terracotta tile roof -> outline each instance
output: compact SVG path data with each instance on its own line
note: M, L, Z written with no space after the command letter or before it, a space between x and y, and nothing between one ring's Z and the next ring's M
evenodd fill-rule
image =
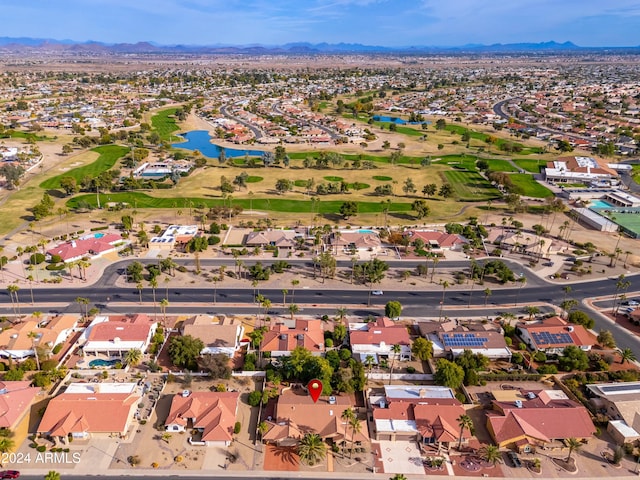
M203 428L202 441L231 441L233 437L233 432L236 416L238 399L240 394L236 392L191 392L187 398L178 393L173 397L169 414L164 424L168 425L175 424L187 427L188 418L193 420L193 428Z
M520 401L521 407L516 406L515 402L494 402L495 411L487 412L487 419L494 433L494 440L500 444L504 444L523 436L545 442L573 437L578 438L588 438L594 433L595 429L588 412L584 407L566 398L556 399L539 391L537 396L533 399Z
M30 386L31 381L0 381L0 428L14 429L17 423L28 411L33 401L40 391L40 388Z
M77 315L65 315L58 317L54 317L47 323L48 317L37 318L32 316L26 317L23 321L8 328L0 333L0 349L9 351L28 350L33 350L34 339L36 345L53 347L61 333L71 328L78 322L79 318ZM33 332L39 336L35 339L30 338L29 334Z
M111 316L108 321L96 324L92 327L87 339L88 342L95 341L113 341L116 337L123 341L146 341L149 335L149 332L155 322L145 314L138 314L132 317L120 316Z
M292 230L267 230L269 231L250 232L247 236L245 243L246 245L251 246L260 245L258 246L270 245L279 246L277 247L293 248L296 244L295 240L296 232Z
M518 328L528 332L535 349L560 348L571 345L580 346L586 346L596 344L596 339L581 325L571 324L556 316L531 324L522 323L518 324ZM566 338L571 340L564 342L559 340ZM541 339L552 340L550 343Z
M294 328L290 328L281 323L272 325L271 329L265 332L260 348L263 351L293 351L296 347L301 346L312 352L322 352L325 350L324 343L324 332L321 320L310 320L296 319Z
M38 433L57 435L65 435L69 433L125 433L132 417L132 413L141 397L138 393L105 393L62 393L50 401L38 428Z
M408 332L406 326L397 324L386 318L379 318L376 322L372 322L367 325L367 330L353 330L349 332L349 337L351 345L379 345L381 341L388 345L411 345L410 337Z
M335 232L330 235L330 245L347 246L354 245L355 247L360 249L365 248L371 248L378 247L382 244L377 233L347 232L340 232L339 237Z
M106 233L103 237L99 238L78 239L63 243L56 246L51 249L47 250L47 254L52 255L58 255L65 261L84 256L90 256L114 249L113 244L122 240L121 235L113 233Z
M449 234L445 232L433 231L410 230L404 233L404 234L410 237L411 241L415 241L417 238L423 240L427 245L434 244L441 248L451 248L456 245L466 243L466 242L462 236L455 234Z
M271 428L265 436L265 440L281 441L288 437L284 435L303 433L317 433L323 438L342 439L346 437L350 439L351 431L341 418L342 413L353 405L351 398L344 396L335 396L335 404L330 404L327 397L321 397L316 404L307 394L300 391L300 394L285 392L278 398L276 407L275 418L271 423ZM366 427L357 435L354 440L368 440L368 433Z

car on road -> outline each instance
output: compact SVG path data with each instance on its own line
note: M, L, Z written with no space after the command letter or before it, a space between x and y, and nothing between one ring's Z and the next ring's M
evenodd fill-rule
M639 306L640 304L637 300L629 300L621 302L621 305L626 306Z
M517 452L509 451L507 454L514 468L518 468L522 467L522 465L521 461L516 453Z
M542 265L546 267L550 267L554 266L554 262L550 261L548 262L546 262L542 264Z
M370 293L373 295L379 296L383 295L383 291L379 290L374 290Z
M15 479L20 477L20 472L15 470L6 470L0 472L0 478L3 479Z

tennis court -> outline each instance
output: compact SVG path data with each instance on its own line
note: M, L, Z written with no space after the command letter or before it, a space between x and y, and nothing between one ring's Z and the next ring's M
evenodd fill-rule
M618 212L606 213L600 210L598 212L623 228L626 233L633 238L640 238L640 210L626 213Z

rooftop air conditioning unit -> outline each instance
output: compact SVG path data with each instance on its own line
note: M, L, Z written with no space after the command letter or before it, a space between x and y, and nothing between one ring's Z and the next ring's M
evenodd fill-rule
M190 395L190 391L188 390L183 390L181 394L181 396L185 398L189 396Z

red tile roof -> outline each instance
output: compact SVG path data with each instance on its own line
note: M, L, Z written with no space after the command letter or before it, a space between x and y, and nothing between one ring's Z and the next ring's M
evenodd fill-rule
M380 318L375 322L369 323L366 330L353 330L349 332L350 343L353 345L379 345L381 341L389 345L404 345L409 346L411 343L409 334L407 330L406 326L397 324L386 318Z
M149 331L155 322L145 314L138 314L133 317L117 316L110 317L109 321L96 324L92 327L87 339L89 341L113 341L116 337L123 341L146 341L149 335Z
M175 424L187 427L187 419L193 419L193 427L203 429L202 441L222 441L227 442L232 440L237 408L238 399L240 394L236 392L191 392L187 398L178 393L173 397L169 414L164 424L168 425Z
M30 386L31 381L0 381L0 411L0 428L14 429L18 421L26 414L35 398L39 392L40 388Z
M114 249L113 244L122 240L121 234L107 233L103 237L99 238L78 239L63 243L47 251L48 255L59 255L64 261L79 257L95 255Z
M518 324L519 328L528 332L535 348L539 349L556 348L560 348L571 345L579 346L592 345L596 343L594 336L587 331L582 325L571 324L558 316L555 316L533 324ZM571 339L571 343L542 343L538 344L533 333L541 334L546 332L552 335L563 334L568 334Z
M325 350L324 343L324 332L321 320L310 320L296 319L294 328L290 328L281 323L273 325L271 329L265 332L260 348L263 351L291 351L300 346L312 352L322 352Z

